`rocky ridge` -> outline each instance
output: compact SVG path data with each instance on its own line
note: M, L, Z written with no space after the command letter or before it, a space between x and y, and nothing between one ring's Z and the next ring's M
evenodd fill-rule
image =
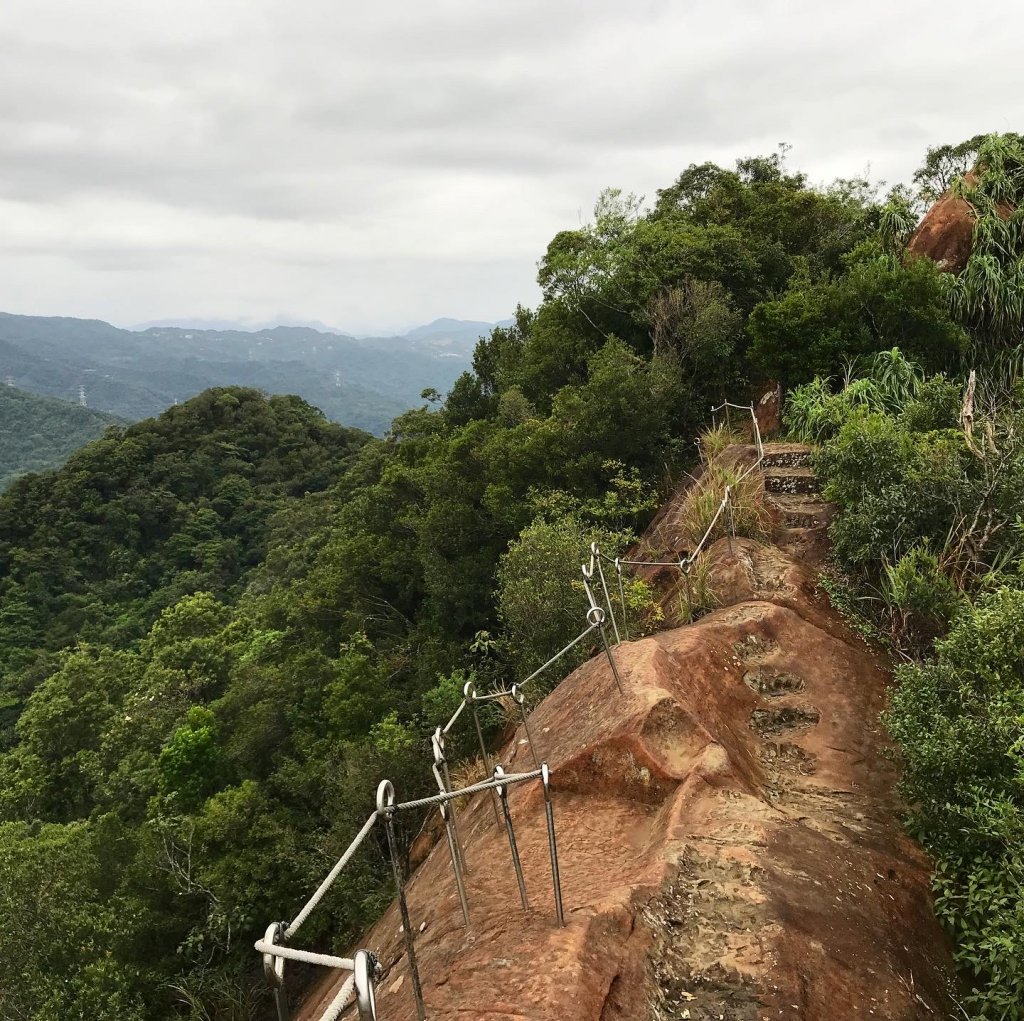
M949 950L931 910L928 860L899 828L894 771L879 718L890 677L883 662L830 606L816 579L831 510L818 494L805 447L766 444L765 482L780 510L776 546L724 539L707 551L719 608L698 620L615 648L624 694L618 694L607 661L597 656L567 678L532 712L529 725L541 755L552 767L566 927L554 924L542 792L533 786L509 793L532 909L522 912L504 834L481 794L461 811L460 826L466 849L471 930L464 929L444 840L435 845L406 884L428 1017L450 1021L670 1021L681 1019L828 1021L833 1018L933 1019L949 1015ZM384 968L376 1003L381 1021L409 1021L416 1016L397 909L394 904L359 944L377 950ZM522 727L496 756L510 771L532 768ZM331 975L303 1005L299 1018L318 1019L341 980ZM672 530L672 503L652 525L652 542Z

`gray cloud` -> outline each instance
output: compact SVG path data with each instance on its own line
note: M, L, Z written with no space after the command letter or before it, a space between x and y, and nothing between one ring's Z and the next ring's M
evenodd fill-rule
M679 4L670 0L480 3L469 0L396 1L373 10L349 0L176 0L95 0L84 6L57 0L4 0L0 22L0 309L41 313L95 315L126 323L173 315L262 318L282 311L355 329L394 326L445 314L479 318L505 316L518 300L535 301L534 265L552 234L586 214L600 188L611 184L651 196L693 161L725 161L792 142L791 162L819 180L865 172L891 180L908 179L927 147L987 130L1021 129L1017 60L1024 8L997 0L969 19L953 4L728 0Z

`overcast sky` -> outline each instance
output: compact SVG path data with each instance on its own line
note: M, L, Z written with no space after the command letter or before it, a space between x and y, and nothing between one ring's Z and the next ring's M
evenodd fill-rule
M819 180L866 171L891 181L909 178L928 145L960 140L982 130L1024 130L1024 3L860 2L517 0L388 0L0 0L0 311L100 317L124 326L156 318L193 316L261 320L284 314L358 331L404 327L443 315L491 320L536 301L535 264L555 231L576 225L605 185L652 196L692 161L735 159L792 143L789 162Z

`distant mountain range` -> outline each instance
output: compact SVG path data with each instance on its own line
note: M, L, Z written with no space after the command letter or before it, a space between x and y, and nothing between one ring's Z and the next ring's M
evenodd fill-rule
M302 324L243 330L230 323L221 328L157 324L141 330L124 330L98 320L25 316L0 313L0 381L30 392L75 401L83 389L88 406L131 420L149 417L212 386L245 385L276 393L297 393L338 422L382 435L394 416L419 403L421 391L430 386L445 394L459 374L469 368L475 342L491 330L493 323L442 319L395 337L355 337Z
M121 424L122 420L107 413L62 400L38 395L6 385L0 385L0 492L18 475L60 466L79 447L101 435L109 426Z

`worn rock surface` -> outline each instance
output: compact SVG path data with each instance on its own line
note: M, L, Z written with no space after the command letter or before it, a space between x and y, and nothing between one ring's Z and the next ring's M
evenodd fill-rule
M464 1021L672 1021L676 1019L935 1019L947 1016L948 949L931 911L928 860L899 828L893 773L879 720L889 676L875 654L847 628L816 588L814 572L793 553L743 540L722 541L709 551L721 608L690 625L620 645L614 650L625 693L618 694L606 659L596 657L563 681L533 712L529 725L542 757L551 764L566 927L554 924L542 791L534 787L515 788L510 797L530 900L530 912L521 911L505 833L484 796L475 797L459 816L468 862L472 930L464 930L445 840L436 843L407 885L428 1018ZM377 993L381 1021L411 1021L416 1009L395 905L359 944L378 951L386 970ZM533 767L521 729L497 757L512 771ZM332 975L306 1003L299 1017L316 1019L338 986Z

